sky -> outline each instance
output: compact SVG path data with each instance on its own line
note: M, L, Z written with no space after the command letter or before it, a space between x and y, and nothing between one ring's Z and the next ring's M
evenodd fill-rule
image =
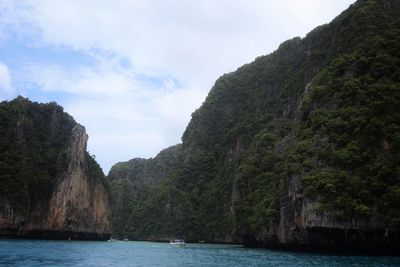
M201 105L216 79L224 73L230 72L262 55L270 54L285 40L298 36L303 37L316 26L329 22L355 1L349 0L147 0L0 0L0 101L9 100L21 95L37 102L55 101L79 123L84 125L89 136L88 149L107 173L114 163L138 157L151 158L164 148L179 143L193 111Z

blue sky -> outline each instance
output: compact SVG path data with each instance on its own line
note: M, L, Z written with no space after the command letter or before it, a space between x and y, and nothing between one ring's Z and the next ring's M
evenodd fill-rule
M177 0L137 0L133 1L121 0L110 1L100 0L38 0L28 1L0 0L0 100L10 100L19 94L39 102L56 101L81 124L85 126L89 136L88 149L96 158L106 173L114 163L137 157L154 157L161 149L178 143L193 111L201 105L216 79L224 73L232 71L259 56L267 54L276 49L280 43L295 36L303 36L315 27L328 22L355 1L351 0L210 0L197 1Z

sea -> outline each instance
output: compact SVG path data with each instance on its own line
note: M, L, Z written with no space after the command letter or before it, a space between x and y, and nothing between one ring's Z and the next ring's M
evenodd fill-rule
M139 267L154 266L164 267L175 266L219 266L223 267L248 266L348 266L400 266L400 257L376 256L355 256L331 255L278 251L262 249L248 249L240 246L228 245L188 244L185 248L173 247L166 243L161 243L126 241L102 242L76 241L50 241L28 240L0 240L0 266L121 266L135 266Z

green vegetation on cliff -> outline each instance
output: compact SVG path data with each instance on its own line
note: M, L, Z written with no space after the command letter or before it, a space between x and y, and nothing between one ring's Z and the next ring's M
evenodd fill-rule
M58 106L54 103L44 104L33 103L26 99L20 97L10 102L0 102L0 195L11 203L12 207L28 211L33 203L48 199L55 183L55 177L66 168L65 158L71 132L75 122L71 117L63 112L62 108Z
M270 232L278 239L276 230L284 215L294 230L303 227L295 219L301 212L303 202L294 202L286 207L285 199L290 197L318 203L318 212L328 212L341 222L370 220L387 229L398 228L400 220L398 209L400 202L400 153L399 149L400 133L400 66L400 2L396 0L359 0L330 23L317 28L303 38L295 38L284 43L274 52L219 78L201 107L192 114L192 118L182 138L183 143L179 156L179 163L159 182L150 187L144 187L140 194L132 194L128 180L118 182L118 190L123 191L128 202L124 206L128 219L116 225L119 232L138 239L146 239L179 236L194 240L225 241L239 241L244 235L263 240Z
M55 103L41 104L29 101L21 96L11 102L0 102L0 201L9 203L13 209L22 214L29 214L39 203L46 205L53 192L58 180L68 167L67 151L71 140L72 130L76 123L74 119L62 110L64 109ZM87 170L91 176L105 180L104 174L95 160L86 152L89 164Z
M158 202L165 200L167 196L162 185L159 184L176 169L180 160L181 145L176 145L162 151L153 159L133 159L127 162L121 162L114 165L111 169L107 177L110 185L112 196L112 201L111 205L113 212L112 221L115 235L125 235L129 232L129 236L142 237L149 236L154 232L159 232L158 227L165 227L158 223L166 223L166 221L160 221L158 217L160 213L152 211L163 204Z
M302 175L307 196L321 196L321 209L333 211L344 220L354 217L376 217L390 224L400 225L400 215L397 210L400 205L400 150L398 144L400 137L400 113L398 109L400 100L400 20L385 29L380 35L372 36L364 41L361 47L353 52L345 54L337 58L318 75L302 103L302 111L296 141L296 148L291 155L291 171Z

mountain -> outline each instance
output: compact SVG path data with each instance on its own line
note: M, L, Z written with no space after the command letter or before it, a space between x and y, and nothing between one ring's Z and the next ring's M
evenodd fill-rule
M21 96L11 102L0 102L0 237L23 238L104 240L109 238L110 232L109 190L102 170L93 157L88 154L86 147L88 137L83 126L78 124L55 103L41 104L29 101Z
M135 195L124 207L129 218L119 230L133 239L161 239L180 237L194 241L239 243L257 247L354 251L364 251L398 253L397 247L400 243L400 117L400 0L359 0L328 24L317 27L303 38L296 37L281 44L276 51L219 78L200 108L195 111L183 135L178 164L174 163L167 177L152 177L151 181L158 181L142 196L133 194L129 186L120 186L126 190L126 196ZM140 175L125 168L131 180L140 179Z
M152 191L154 187L159 185L163 180L171 175L178 167L180 160L181 144L170 147L161 151L155 158L149 159L136 158L128 161L115 164L111 169L107 177L110 184L112 195L111 208L113 212L112 220L113 230L113 234L120 237L125 236L131 224L139 221L132 217L134 212L132 208L133 203L139 203L148 197L153 195ZM133 231L142 232L138 228L142 226L137 225ZM148 209L137 206L135 209L140 209L145 212Z

